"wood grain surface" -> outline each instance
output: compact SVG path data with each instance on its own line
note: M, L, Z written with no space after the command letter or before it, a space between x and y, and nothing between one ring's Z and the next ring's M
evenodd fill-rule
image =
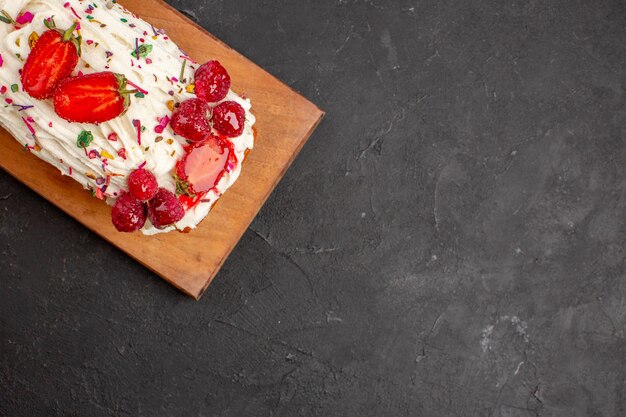
M93 197L71 178L61 176L57 170L33 155L23 151L21 145L0 127L0 166L19 180L70 215L187 294L197 299L205 290L323 116L323 112L314 105L256 65L211 35L161 0L120 0L124 6L156 27L165 29L170 37L195 60L202 62L212 59L219 59L228 70L233 81L232 87L235 92L248 94L252 102L252 110L257 118L257 138L254 149L248 154L239 180L225 193L198 228L187 234L174 232L155 236L145 236L140 233L128 234L117 232L111 224L109 206Z

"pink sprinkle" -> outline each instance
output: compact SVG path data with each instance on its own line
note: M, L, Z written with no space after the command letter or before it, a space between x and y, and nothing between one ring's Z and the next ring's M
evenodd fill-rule
M77 75L80 77L82 77L84 75L82 71L78 71Z
M13 102L13 100L9 98L6 98L5 100L7 104L12 104Z
M138 169L138 170L143 168L147 163L147 161L144 161L143 163L139 165L137 169Z
M118 156L125 160L127 159L126 152L125 148L121 148L121 149L117 151Z
M152 64L152 60L150 58L146 58L146 63L148 64Z
M81 30L81 26L80 22L75 22L77 23L76 30L79 31Z
M139 145L141 145L141 123L139 120L135 119L132 122L133 126L137 129L137 140Z
M68 8L70 5L69 1L68 3L67 1L64 5L64 8Z
M87 40L85 41L87 45L91 45L93 44L93 40Z
M4 94L7 90L7 87L6 86L2 86L0 89L0 94Z
M71 10L74 15L80 20L82 20L82 19L76 12L73 7L70 7Z
M113 142L117 141L119 137L117 133L113 132L107 136L108 141L113 141Z
M23 117L22 118L23 122L25 123L32 136L35 136L35 131L31 124L30 124L28 120Z
M32 22L34 15L30 12L25 12L16 19L16 23L21 24L19 25L24 25Z
M52 122L49 122L48 126L51 128L52 128L53 124Z
M155 132L159 134L163 133L164 130L168 125L170 121L169 115L168 117L167 115L163 117L157 117L157 119L159 123L160 124L154 128Z
M135 84L129 80L127 80L127 83L138 90L142 93L146 95L148 94L148 91L145 90Z
M96 197L101 200L104 200L105 197L104 194L100 188L96 188Z
M3 59L1 53L0 55L0 67L4 66L3 65Z
M89 150L88 157L90 159L94 159L100 156L96 150L91 150L90 152Z
M69 168L69 175L72 176L73 172L73 170L71 166Z
M178 82L179 80L175 77L173 77L170 79L174 82Z
M34 123L34 119L33 118L29 116L28 118L27 116L27 120L32 123Z

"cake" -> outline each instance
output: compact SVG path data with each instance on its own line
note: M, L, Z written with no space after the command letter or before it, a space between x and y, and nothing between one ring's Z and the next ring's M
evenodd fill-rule
M245 155L254 146L254 121L250 100L232 91L230 77L226 69L216 60L200 65L178 48L165 32L155 28L113 1L97 0L0 0L0 125L10 132L23 147L58 169L62 175L70 176L97 197L112 206L112 222L119 231L152 234L193 229L206 217L213 205L239 177Z

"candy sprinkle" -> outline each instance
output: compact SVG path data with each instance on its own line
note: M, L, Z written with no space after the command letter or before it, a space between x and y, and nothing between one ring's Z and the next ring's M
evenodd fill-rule
M141 145L141 134L142 128L140 120L134 119L132 122L133 126L137 129L137 140L139 145Z
M77 142L77 147L81 148L85 148L89 146L94 139L92 132L88 131L83 131L78 135Z
M36 134L34 129L30 123L26 118L22 117L23 122L24 122L32 136L34 137Z

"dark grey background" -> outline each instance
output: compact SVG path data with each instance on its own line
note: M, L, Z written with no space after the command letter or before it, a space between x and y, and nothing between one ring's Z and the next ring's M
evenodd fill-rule
M626 125L626 8L623 0L570 1L518 0L449 1L445 0L171 1L210 31L328 111L326 117L200 302L188 299L4 173L0 173L0 416L422 416L577 417L626 415L625 131Z

